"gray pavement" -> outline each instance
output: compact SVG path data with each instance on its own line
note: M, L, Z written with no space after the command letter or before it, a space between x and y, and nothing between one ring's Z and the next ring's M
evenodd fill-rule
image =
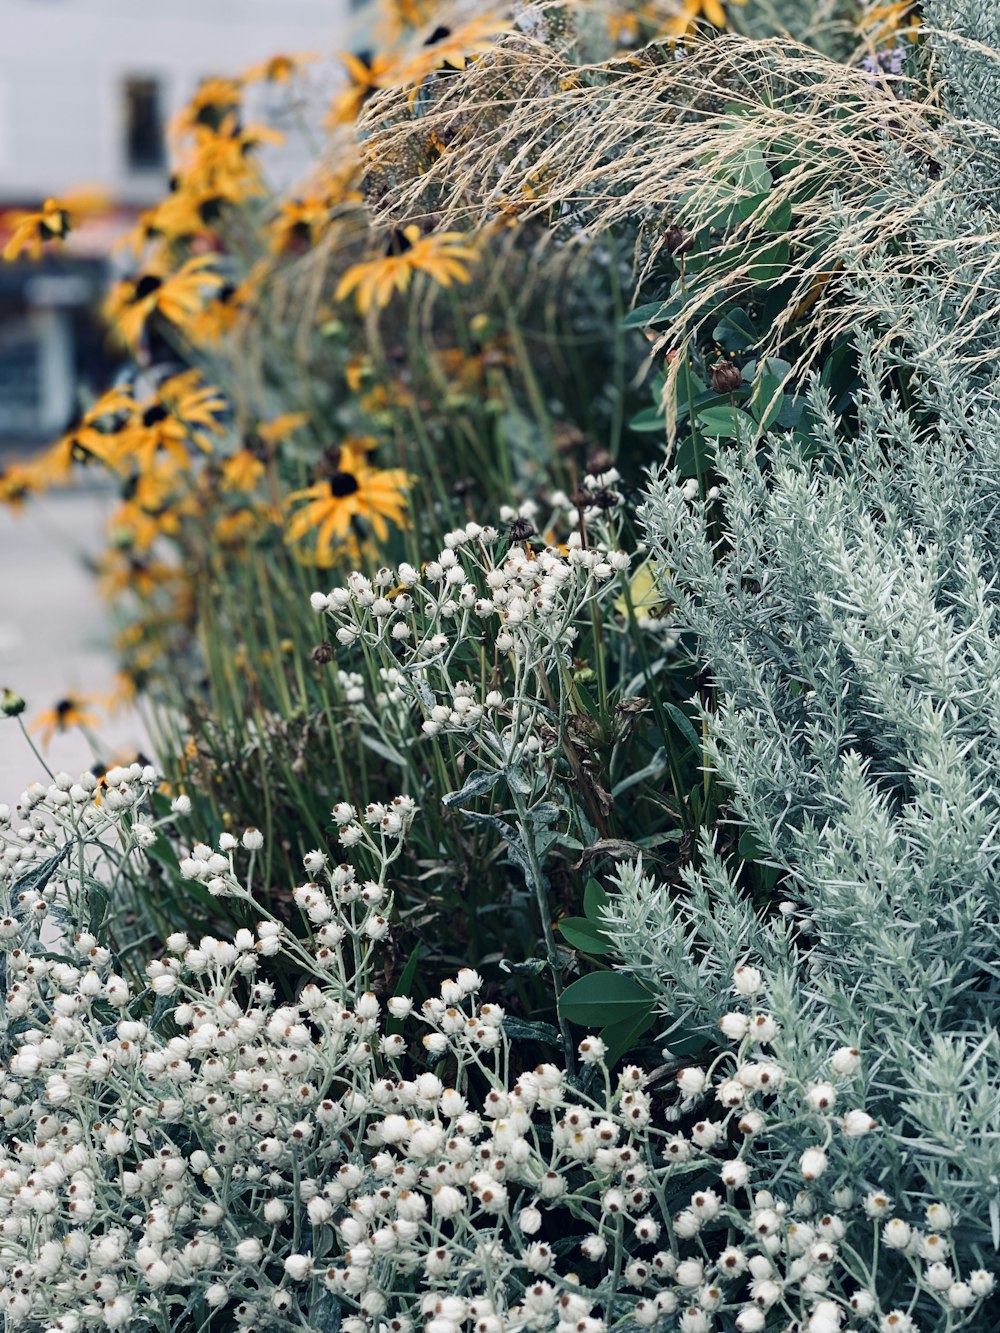
M103 526L113 498L99 490L70 489L31 500L20 514L0 506L0 687L7 686L28 700L27 720L50 708L69 692L99 697L101 758L150 747L139 717L132 712L108 715L104 698L114 690L115 672L109 649L110 631L107 615L84 559L101 551ZM0 717L0 802L13 802L28 782L45 777L15 721ZM93 761L93 748L78 731L55 736L45 756L53 771L65 770L75 776Z

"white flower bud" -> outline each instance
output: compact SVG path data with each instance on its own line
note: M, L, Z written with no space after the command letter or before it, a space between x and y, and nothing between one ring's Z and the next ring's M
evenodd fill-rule
M746 996L753 996L759 993L763 987L762 977L760 971L752 966L744 965L735 970L733 980L734 990L739 994Z
M804 1151L799 1160L800 1171L805 1180L810 1181L819 1177L827 1168L827 1155L821 1148L811 1148Z

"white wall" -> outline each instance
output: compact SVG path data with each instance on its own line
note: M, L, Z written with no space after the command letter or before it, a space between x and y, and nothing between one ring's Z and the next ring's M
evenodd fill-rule
M316 52L328 58L349 41L351 0L0 0L0 202L28 202L81 185L100 185L124 202L145 203L162 193L163 176L129 174L126 165L121 112L122 82L128 76L151 76L161 79L168 116L179 108L203 76L235 73L276 53Z

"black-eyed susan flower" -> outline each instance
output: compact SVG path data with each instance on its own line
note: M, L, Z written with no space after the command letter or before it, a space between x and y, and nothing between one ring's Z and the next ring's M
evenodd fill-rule
M889 3L878 3L867 6L858 21L858 29L868 38L879 44L886 42L892 38L904 36L911 41L917 41L921 20L916 10L915 0L889 0Z
M294 544L315 530L315 562L325 567L334 561L333 543L345 543L349 537L353 520L360 519L370 527L378 541L385 542L389 535L388 521L400 528L405 520L405 493L409 480L405 471L399 468L381 470L371 467L359 442L345 441L332 455L325 475L313 485L288 495L286 503L290 508L298 507L288 524L287 541Z
M146 271L116 284L109 296L105 306L106 315L125 343L133 349L138 345L148 320L155 312L182 331L203 306L208 296L224 285L224 279L215 268L216 258L212 253L192 256L172 273L163 259L149 266Z
M135 408L130 385L113 387L98 398L63 435L58 441L31 465L39 485L47 485L66 480L75 464L85 464L97 458L108 461L108 438L124 424Z
M108 205L105 197L94 192L81 191L59 199L46 199L40 209L0 214L0 234L12 231L1 253L3 261L12 261L25 254L35 261L40 258L47 245L62 243L86 215L100 213Z
M4 261L11 261L24 254L35 260L40 258L46 245L53 241L63 241L70 231L70 213L57 199L47 199L38 211L19 211L0 217L0 226L12 228L12 233L2 252Z
M391 85L394 79L394 62L389 56L376 55L369 58L342 51L340 58L346 68L349 83L332 101L327 119L328 128L355 122L364 103L377 89Z
M245 492L253 491L266 473L266 464L259 451L251 447L245 447L221 462L223 489Z
M73 694L69 694L57 702L52 708L40 714L31 725L30 730L40 733L40 739L43 749L47 747L56 733L64 733L75 728L86 729L97 725L97 717L86 710L94 701L89 697Z
M170 135L178 139L199 129L217 130L226 118L239 110L242 104L242 82L237 78L208 78L201 81L196 91L185 106L175 117L170 126Z
M352 265L342 276L335 291L335 298L341 301L353 293L359 312L386 308L394 293L406 292L415 271L425 273L441 286L449 288L454 282L465 283L471 279L469 264L476 259L476 251L468 236L460 232L446 232L422 236L417 225L410 225L392 235L385 256Z
M283 143L284 135L268 127L254 124L244 126L234 113L225 117L218 129L195 128L192 142L181 156L180 171L189 190L206 192L235 205L262 192L263 186L255 152L264 145Z
M213 437L221 431L220 417L227 407L226 399L213 387L203 383L196 369L165 379L151 396L137 405L129 422L113 436L108 437L102 457L112 466L121 469L133 463L141 473L149 473L163 456L168 456L179 469L187 468L190 463L190 445L194 444L201 452L210 453L213 448Z

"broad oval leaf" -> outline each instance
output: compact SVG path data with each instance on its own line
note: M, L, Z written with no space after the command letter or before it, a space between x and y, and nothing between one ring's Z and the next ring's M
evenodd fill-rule
M635 979L621 972L604 971L590 974L577 979L559 997L559 1010L562 1016L572 1023L597 1030L611 1023L623 1022L652 1008L653 1002L652 994Z

